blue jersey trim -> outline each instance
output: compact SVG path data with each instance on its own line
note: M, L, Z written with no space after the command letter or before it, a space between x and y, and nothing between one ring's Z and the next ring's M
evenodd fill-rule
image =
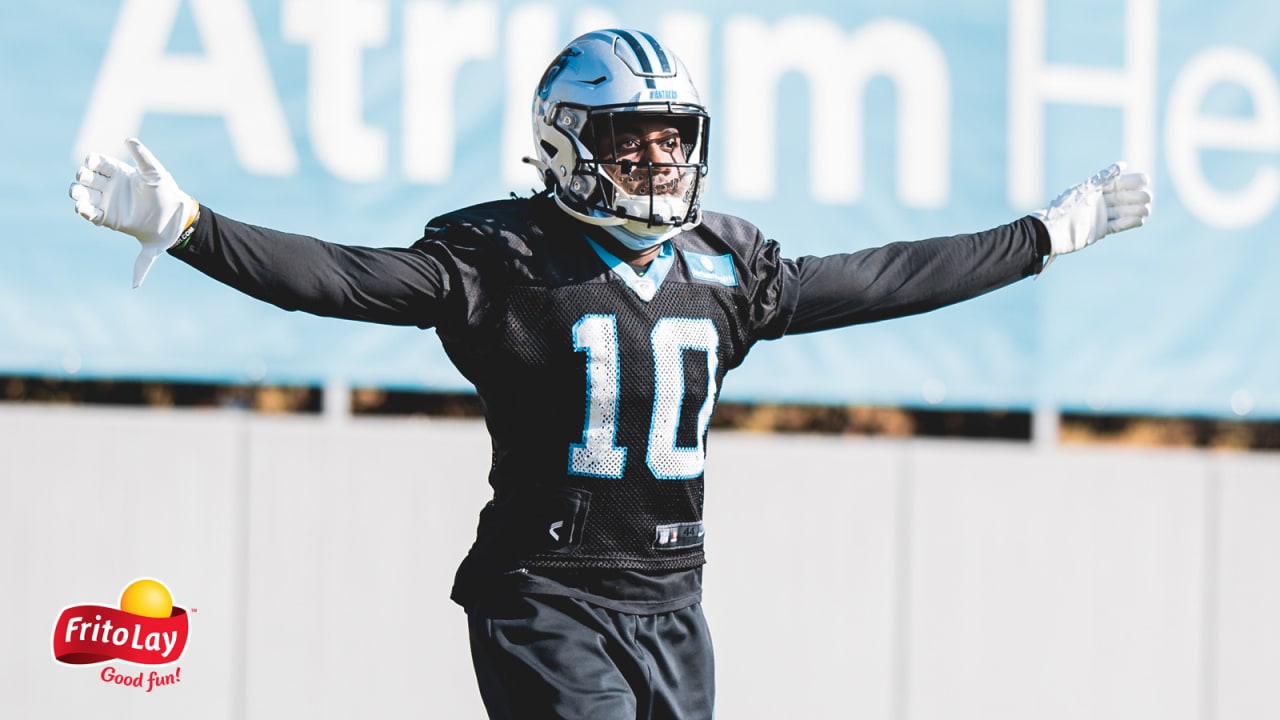
M646 302L650 301L657 293L674 262L674 250L669 240L661 245L658 254L643 274L638 273L633 267L618 258L593 239L587 238L588 242L596 253L625 284L639 297Z

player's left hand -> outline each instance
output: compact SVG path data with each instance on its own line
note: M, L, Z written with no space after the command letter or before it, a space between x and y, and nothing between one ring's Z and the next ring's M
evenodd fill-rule
M1125 173L1126 163L1117 162L1100 171L1085 182L1069 188L1058 196L1049 206L1031 214L1041 220L1048 231L1051 243L1050 258L1082 249L1107 235L1141 226L1150 214L1152 198L1148 176L1143 173Z
M128 138L126 144L136 163L136 167L116 158L94 153L89 154L77 172L69 191L77 213L90 222L134 236L143 245L134 265L133 288L139 287L157 257L178 242L180 236L194 221L199 207L195 200L180 189L172 176L148 149L137 138Z

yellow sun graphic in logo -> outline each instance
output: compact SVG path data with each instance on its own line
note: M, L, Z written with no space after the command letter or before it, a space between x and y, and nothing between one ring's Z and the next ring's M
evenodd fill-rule
M161 618L167 618L171 616L173 606L171 593L165 585L157 580L149 578L141 578L133 582L125 588L120 599L120 609L125 612L146 617Z

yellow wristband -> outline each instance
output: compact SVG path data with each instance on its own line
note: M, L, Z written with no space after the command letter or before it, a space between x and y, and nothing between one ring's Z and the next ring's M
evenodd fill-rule
M194 208L188 217L185 225L176 242L169 249L178 249L187 245L194 232L195 226L200 216L200 206L198 202L193 200Z

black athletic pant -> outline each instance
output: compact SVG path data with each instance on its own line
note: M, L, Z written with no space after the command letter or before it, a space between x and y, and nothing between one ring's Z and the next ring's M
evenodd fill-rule
M473 610L468 613L472 656L481 695L492 720L710 720L713 714L714 688L713 654L709 632L700 605L657 615L634 615L606 610L573 598L523 595L513 600L511 607L487 615Z

